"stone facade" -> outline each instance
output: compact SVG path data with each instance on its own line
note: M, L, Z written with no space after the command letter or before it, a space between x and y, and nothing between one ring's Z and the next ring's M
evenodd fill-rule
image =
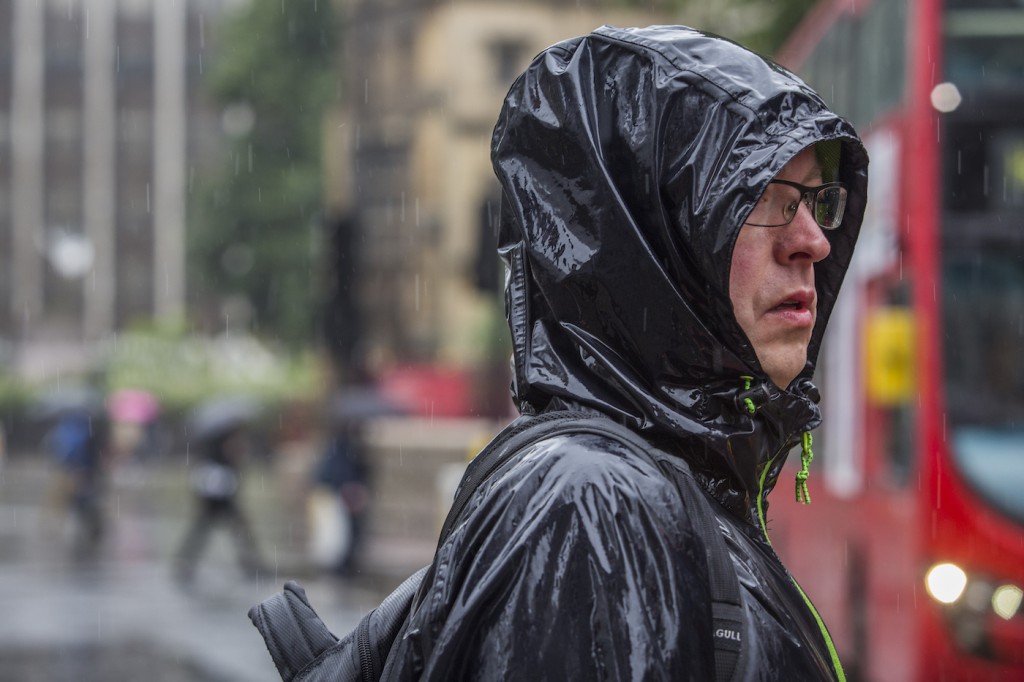
M497 361L507 366L501 292L503 272L494 253L492 232L500 195L489 161L490 135L509 85L539 51L558 41L590 31L601 24L642 25L668 21L664 14L596 8L595 3L561 2L547 3L348 0L339 2L344 18L344 103L328 124L328 212L345 218L349 247L357 251L350 289L360 317L359 357L373 369L400 363L419 362L470 368Z

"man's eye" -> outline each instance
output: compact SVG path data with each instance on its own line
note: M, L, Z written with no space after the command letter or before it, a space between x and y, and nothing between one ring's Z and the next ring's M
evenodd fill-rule
M799 207L800 201L796 200L789 203L785 205L783 212L786 219L789 220L796 215Z

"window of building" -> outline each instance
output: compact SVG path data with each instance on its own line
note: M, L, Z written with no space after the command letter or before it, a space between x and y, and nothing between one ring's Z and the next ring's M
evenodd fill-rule
M496 81L504 87L510 84L526 66L527 48L524 40L503 38L493 41L490 45L490 51L494 67Z

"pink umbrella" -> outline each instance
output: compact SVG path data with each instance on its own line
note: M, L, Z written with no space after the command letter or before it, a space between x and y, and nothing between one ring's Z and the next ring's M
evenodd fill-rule
M108 411L112 419L116 421L134 423L146 423L155 418L160 413L160 405L158 399L150 392L139 389L122 389L112 393L108 399Z

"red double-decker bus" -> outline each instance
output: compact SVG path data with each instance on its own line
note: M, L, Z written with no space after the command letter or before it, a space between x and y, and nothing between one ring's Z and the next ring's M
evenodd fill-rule
M1024 3L1020 0L827 0L808 16L776 58L808 81L862 132L871 157L869 204L857 253L832 319L819 365L825 423L815 443L819 458L811 478L812 506L804 509L774 493L771 539L830 627L850 680L1024 680L1024 303Z

